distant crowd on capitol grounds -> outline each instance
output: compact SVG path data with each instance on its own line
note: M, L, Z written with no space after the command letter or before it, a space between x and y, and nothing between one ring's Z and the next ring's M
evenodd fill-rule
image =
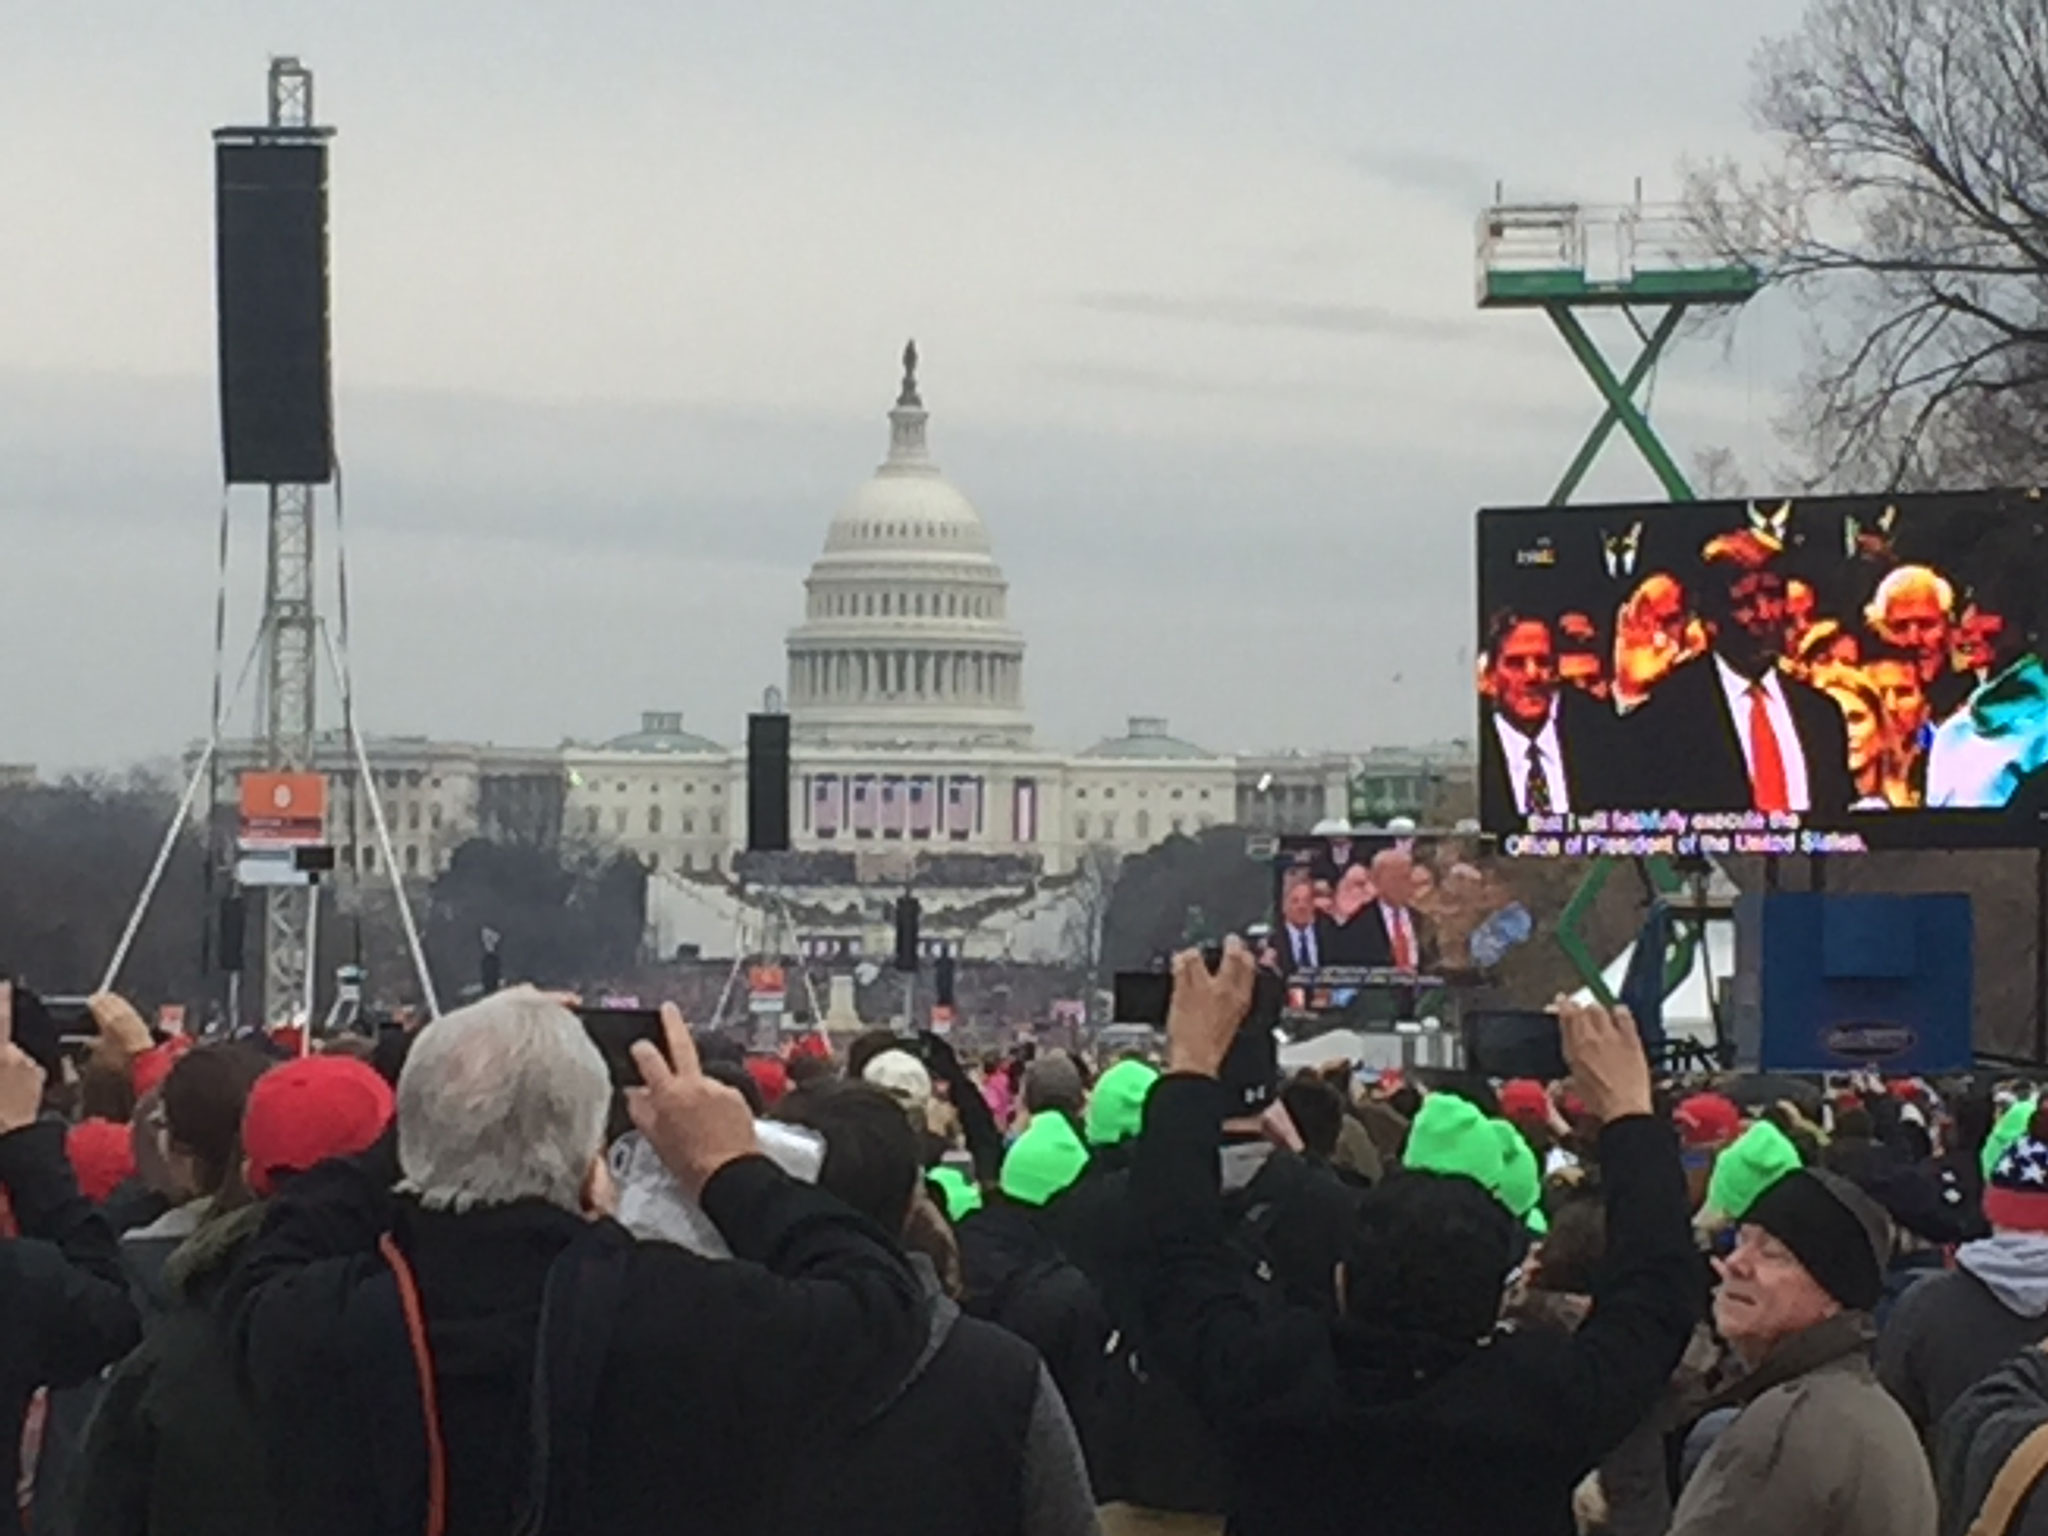
M1965 1536L2048 1531L2048 1109L2026 1085L1981 1079L1656 1078L1627 1011L1558 1001L1564 1080L1364 1072L1348 1061L1247 1084L1232 1046L1279 956L1237 943L1175 958L1164 1039L1150 1056L1015 1050L963 1061L943 1037L882 1031L759 1054L664 1010L645 1035L612 1049L574 1000L516 986L431 1021L336 1038L160 1036L112 993L70 1019L23 984L0 983L0 1423L0 1536L748 1536L1077 1536L1098 1532L1442 1536Z

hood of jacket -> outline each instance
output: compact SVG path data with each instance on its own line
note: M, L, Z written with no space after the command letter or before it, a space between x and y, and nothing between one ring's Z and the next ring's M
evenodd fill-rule
M184 1299L193 1300L222 1279L242 1246L259 1231L267 1210L267 1202L257 1202L203 1220L171 1254L164 1267L164 1279L172 1295Z
M708 1259L731 1259L730 1247L703 1209L687 1195L663 1163L652 1145L636 1132L621 1139L610 1152L611 1169L619 1190L617 1220L638 1239L671 1242Z
M2006 1309L2023 1318L2039 1318L2048 1314L2048 1234L2009 1232L1961 1245L1956 1257L1958 1266L1978 1279Z

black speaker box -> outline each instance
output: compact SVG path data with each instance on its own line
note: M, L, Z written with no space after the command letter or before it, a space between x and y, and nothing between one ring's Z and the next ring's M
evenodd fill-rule
M260 138L216 143L216 238L219 363L224 471L229 484L326 484L332 479L334 454L331 399L325 143L317 139L283 140Z
M220 902L218 916L218 945L219 969L225 973L236 973L243 970L245 963L245 925L246 911L244 898L238 895L229 895Z
M913 973L920 969L920 927L921 905L914 896L907 894L898 899L895 909L895 948L894 967L900 972Z
M790 801L790 721L785 714L753 714L748 717L748 776L747 847L750 852L785 852L791 848Z

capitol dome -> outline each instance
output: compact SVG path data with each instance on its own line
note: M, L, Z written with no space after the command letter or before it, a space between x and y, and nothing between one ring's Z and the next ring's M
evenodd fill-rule
M824 550L806 579L806 619L788 635L789 709L794 738L813 744L945 747L1028 744L1030 729L1023 707L1023 637L1008 625L1006 581L992 554L988 530L970 500L943 475L930 455L914 343L905 348L903 386L889 417L891 432L888 457L842 506L827 531Z

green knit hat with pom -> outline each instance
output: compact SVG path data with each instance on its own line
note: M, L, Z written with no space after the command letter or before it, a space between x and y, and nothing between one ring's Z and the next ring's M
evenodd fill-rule
M1156 1068L1139 1060L1123 1060L1110 1067L1096 1082L1088 1100L1085 1118L1086 1138L1094 1146L1115 1145L1138 1135L1141 1130L1146 1099L1160 1075Z
M1762 1194L1784 1176L1802 1167L1800 1155L1792 1141L1773 1123L1760 1119L1717 1156L1708 1184L1705 1207L1726 1220L1739 1222Z
M1504 1148L1483 1112L1468 1100L1452 1093L1432 1093L1425 1098L1410 1128L1402 1156L1403 1166L1413 1170L1471 1178L1494 1195L1500 1192Z
M1004 1157L998 1184L1003 1194L1025 1205L1042 1206L1075 1182L1087 1166L1089 1153L1067 1117L1054 1110L1035 1115Z
M972 1213L982 1208L983 1196L981 1189L961 1170L948 1166L940 1166L927 1173L928 1182L938 1187L948 1220L956 1224Z
M1547 1231L1547 1220L1541 1208L1542 1178L1534 1152L1518 1128L1506 1121L1495 1120L1490 1123L1502 1149L1502 1165L1499 1183L1494 1192L1507 1209L1537 1233Z

